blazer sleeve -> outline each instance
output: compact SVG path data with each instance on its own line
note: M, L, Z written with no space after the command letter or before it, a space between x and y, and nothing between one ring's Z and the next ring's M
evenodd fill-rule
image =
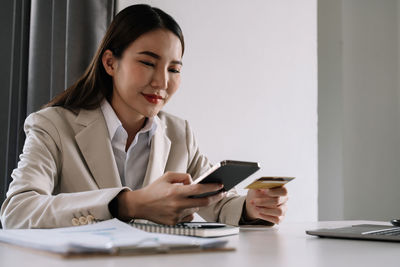
M226 197L220 201L211 205L207 207L200 208L198 214L207 221L216 221L227 224L232 225L238 225L241 218L243 206L245 201L245 196L241 196L237 194L235 189L231 189L228 193ZM186 133L189 157L188 173L193 177L196 178L198 177L207 170L212 167L211 163L209 161L200 151L193 132L190 127L186 120Z
M108 208L108 204L123 188L112 188L95 190L82 192L64 193L57 194L57 189L59 181L63 154L60 140L60 136L57 129L51 121L42 115L33 113L26 119L24 127L26 138L25 142L18 166L12 173L13 180L10 185L6 198L1 208L1 220L4 228L48 228L72 226L74 218L79 218L91 215L96 219L101 220L112 218Z

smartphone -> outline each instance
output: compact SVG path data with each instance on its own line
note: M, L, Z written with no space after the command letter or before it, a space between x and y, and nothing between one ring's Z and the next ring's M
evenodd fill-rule
M261 168L257 162L235 161L233 160L225 160L215 165L202 175L193 182L193 184L220 183L224 185L224 187L217 191L209 192L197 195L191 196L193 198L199 198L214 195L224 191L228 191Z

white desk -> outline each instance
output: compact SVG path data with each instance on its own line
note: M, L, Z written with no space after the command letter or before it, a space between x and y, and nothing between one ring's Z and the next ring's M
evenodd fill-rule
M21 266L36 267L49 266L53 267L64 266L73 267L77 266L88 267L110 266L121 267L125 266L136 267L168 266L209 267L221 267L272 266L276 267L283 266L312 266L319 267L330 266L334 267L345 266L360 266L365 267L372 266L376 267L383 266L400 266L400 243L330 239L313 237L305 234L305 230L323 227L339 227L353 224L366 223L380 223L378 222L352 221L344 222L322 222L295 224L286 223L276 228L260 231L249 230L243 231L238 235L229 237L230 245L236 247L237 251L229 252L223 252L137 256L105 257L64 259L50 256L32 251L8 246L0 243L0 266L5 267Z

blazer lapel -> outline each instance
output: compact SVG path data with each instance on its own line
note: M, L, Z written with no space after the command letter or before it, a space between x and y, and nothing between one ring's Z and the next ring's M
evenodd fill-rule
M122 186L113 154L111 143L104 118L100 108L93 110L81 110L76 120L76 123L84 126L82 130L77 133L75 137L76 141L99 188L121 187Z
M151 142L151 149L146 173L143 184L143 187L146 186L164 174L167 161L170 149L171 143L170 139L166 135L165 131L166 127L164 123L156 116L155 118L157 121L157 128Z

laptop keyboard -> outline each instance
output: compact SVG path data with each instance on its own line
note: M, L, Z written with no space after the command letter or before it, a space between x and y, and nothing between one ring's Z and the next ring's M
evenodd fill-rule
M384 236L400 236L400 227L398 227L396 228L384 229L372 231L366 232L361 233L364 234L362 235L368 234Z

